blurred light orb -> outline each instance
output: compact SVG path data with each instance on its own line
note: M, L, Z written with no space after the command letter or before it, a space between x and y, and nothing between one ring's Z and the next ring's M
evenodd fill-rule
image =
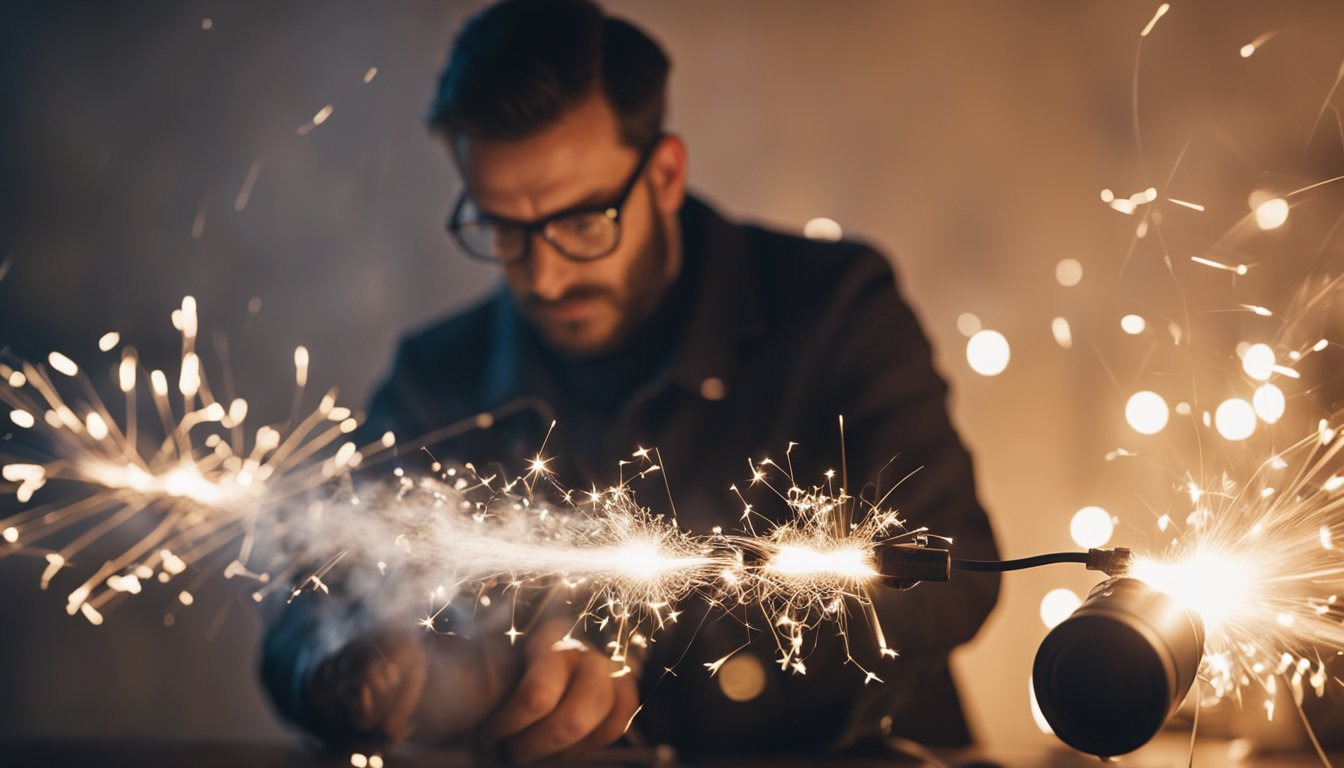
M1250 58L1256 51L1256 46L1252 43L1244 44L1240 49L1240 54L1242 58Z
M1033 721L1042 734L1049 735L1053 735L1053 730L1040 708L1038 700L1036 696L1034 682L1034 677L1029 675L1028 682L1030 708Z
M982 329L982 324L977 315L967 312L959 315L956 322L957 329L965 336L970 337Z
M1130 427L1141 434L1148 435L1153 435L1162 431L1168 423L1169 417L1169 409L1165 400L1155 392L1149 391L1140 391L1132 395L1126 404L1125 413L1126 420Z
M1068 287L1072 287L1079 284L1083 276L1083 266L1077 259L1067 258L1058 262L1056 266L1055 273L1056 279L1061 286Z
M1086 549L1099 548L1105 545L1112 537L1114 530L1114 523L1110 514L1105 510L1096 506L1087 506L1078 510L1074 515L1070 524L1070 531L1072 539L1081 547Z
M1009 343L1003 335L993 330L980 330L969 339L966 352L968 363L975 372L988 377L997 376L1005 370L1011 357Z
M1276 229L1282 226L1288 218L1289 208L1287 201L1281 198L1273 198L1256 205L1254 214L1257 226L1262 230L1266 231Z
M1214 422L1218 433L1225 439L1231 441L1239 441L1247 439L1255 433L1257 418L1253 406L1244 399L1232 398L1222 402L1215 411Z
M832 219L824 217L817 217L806 222L803 229L804 236L809 239L824 241L840 241L843 236L843 231L839 223Z
M1074 592L1066 588L1058 588L1050 591L1043 598L1040 605L1040 616L1047 629L1052 629L1069 617L1081 604L1081 598Z
M1072 345L1072 339L1071 328L1068 320L1062 317L1057 317L1052 320L1051 325L1052 334L1057 344L1064 349L1070 349Z
M1129 314L1122 317L1120 323L1122 329L1126 334L1133 335L1140 335L1146 328L1146 322L1143 317L1133 314Z
M1247 347L1242 357L1242 366L1247 375L1260 382L1268 381L1272 374L1277 361L1275 353L1269 345L1262 343L1258 343Z
M1266 383L1257 389L1253 396L1252 401L1255 412L1263 422L1270 424L1276 423L1284 415L1286 408L1286 397L1280 388L1273 384Z

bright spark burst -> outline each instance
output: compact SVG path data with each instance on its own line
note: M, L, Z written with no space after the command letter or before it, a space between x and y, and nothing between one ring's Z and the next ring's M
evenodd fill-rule
M141 370L134 348L122 348L113 383L125 396L119 417L97 396L94 384L71 358L57 351L48 355L49 368L29 362L0 366L0 401L9 407L11 421L26 431L19 442L55 459L6 462L0 472L23 506L51 482L63 487L52 496L6 519L0 554L41 554L48 564L39 581L45 590L61 570L74 566L100 540L140 535L68 593L67 611L100 623L102 609L120 595L140 593L143 581L167 582L190 567L227 555L230 545L242 542L224 569L226 576L247 575L264 582L268 577L247 567L260 512L266 505L296 496L359 464L362 457L352 444L343 445L334 458L319 462L313 457L354 428L348 409L336 407L335 392L327 394L313 413L283 425L248 429L246 399L219 400L211 387L196 351L198 324L195 300L188 295L172 318L182 337L177 401L170 394L166 372ZM149 399L159 423L155 428L141 422L142 379L149 379ZM99 351L110 354L120 342L120 335L110 332L99 339ZM306 377L306 353L297 372L299 403ZM52 371L76 383L54 378Z
M1173 596L1197 612L1207 625L1206 656L1201 672L1215 698L1240 695L1254 685L1273 695L1279 678L1286 679L1299 705L1308 690L1322 696L1327 680L1325 661L1344 646L1344 606L1339 601L1344 585L1344 558L1333 546L1333 539L1344 532L1344 498L1335 479L1344 440L1322 442L1315 434L1283 454L1289 463L1300 465L1294 476L1277 491L1267 484L1275 463L1266 462L1248 484L1239 486L1228 480L1193 497L1195 507L1187 526L1164 554L1137 559L1130 574Z

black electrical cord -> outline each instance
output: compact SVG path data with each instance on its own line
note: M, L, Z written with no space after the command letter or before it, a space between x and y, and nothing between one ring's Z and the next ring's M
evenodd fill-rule
M950 549L926 546L922 543L885 544L876 546L876 570L884 585L898 589L907 589L924 581L943 582L949 581L952 570L989 573L1021 570L1062 563L1083 564L1087 569L1103 572L1113 577L1126 575L1132 562L1132 554L1128 548L1100 549L1095 548L1085 552L1058 552L1011 560L976 560L951 557Z
M1059 552L1009 560L973 560L953 557L951 561L951 567L957 570L979 572L1002 572L1029 569L1051 564L1068 563L1089 564L1092 560L1092 555L1088 552Z

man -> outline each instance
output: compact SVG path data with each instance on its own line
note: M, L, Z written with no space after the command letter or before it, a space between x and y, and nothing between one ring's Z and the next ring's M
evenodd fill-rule
M483 413L494 413L490 428L429 445L436 456L516 467L545 441L559 480L569 487L607 486L637 446L658 447L680 527L699 534L737 527L741 507L728 488L744 478L747 460L790 454L799 485L815 483L844 457L853 488L879 488L910 523L953 538L959 556L989 558L997 554L986 516L976 500L970 462L947 417L944 385L933 369L929 348L883 257L855 243L818 243L728 222L686 192L687 149L679 137L662 133L668 59L646 34L583 0L507 0L472 17L455 42L430 119L461 173L465 186L448 225L465 254L501 265L505 287L484 302L403 341L390 376L369 411L371 433L392 429L410 453L424 444L414 438ZM630 726L631 736L674 745L685 754L820 751L870 742L886 731L946 745L970 741L946 661L953 647L972 638L995 601L999 582L992 577L971 577L905 592L883 591L874 601L896 660L880 658L863 617L853 617L847 642L826 625L814 632L805 675L778 669L769 632L716 618L693 604L679 623L655 636L638 675L619 676L604 654L556 644L576 618L553 613L509 646L498 632L477 627L471 639L409 634L405 627L366 622L353 641L325 628L363 610L319 599L288 607L268 632L263 673L281 711L324 738L338 742L360 737L471 738L516 763L581 754L614 741ZM848 654L886 681L867 685ZM717 678L702 666L737 650ZM836 416L845 416L844 446Z

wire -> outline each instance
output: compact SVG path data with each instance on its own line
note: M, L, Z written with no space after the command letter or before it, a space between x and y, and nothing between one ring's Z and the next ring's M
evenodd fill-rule
M1071 563L1090 564L1093 556L1088 552L1058 552L1010 560L973 560L958 558L951 558L951 567L957 570L979 572L1006 572L1034 568L1052 564Z

